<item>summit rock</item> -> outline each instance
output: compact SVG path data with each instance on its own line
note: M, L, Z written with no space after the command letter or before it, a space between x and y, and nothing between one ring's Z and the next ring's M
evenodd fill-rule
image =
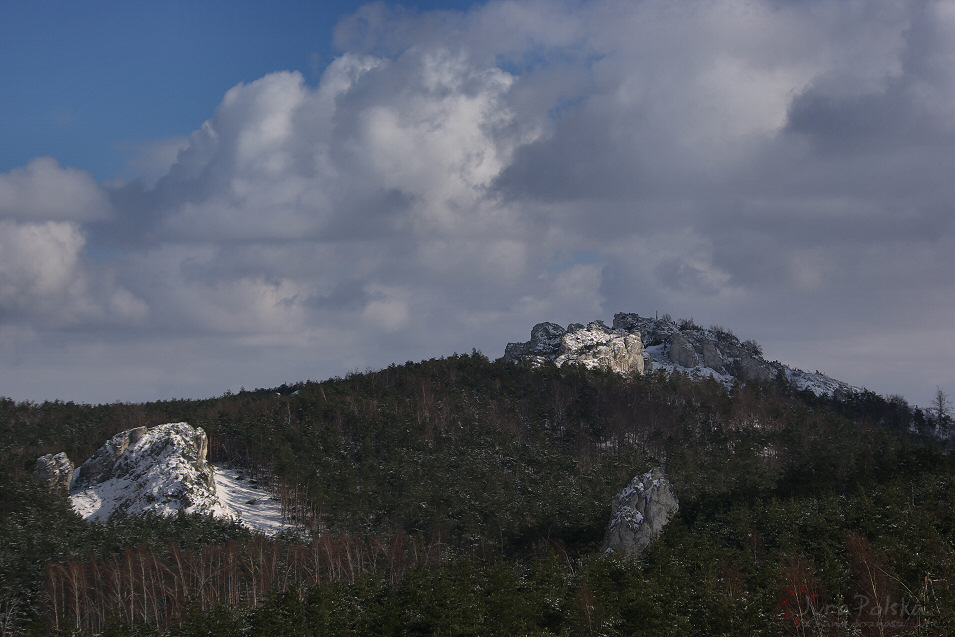
M738 382L761 382L778 380L792 384L797 389L811 391L816 394L848 394L859 389L820 373L806 372L763 358L761 348L754 341L741 341L729 330L719 327L702 328L691 320L675 321L669 317L643 317L634 313L617 313L610 327L598 320L585 325L574 323L565 328L552 322L539 323L532 329L530 342L510 343L505 348L505 360L536 365L552 362L557 365L576 364L628 374L641 374L652 371L679 372L697 379L711 378L729 387Z
M566 330L554 323L541 323L534 326L531 333L531 340L526 343L510 343L505 350L505 358L513 361L528 360L536 364L551 360L558 365L570 363L579 364L591 369L598 368L628 374L642 374L644 370L643 344L639 332L630 333L608 328L602 321L594 321L587 325L572 324Z

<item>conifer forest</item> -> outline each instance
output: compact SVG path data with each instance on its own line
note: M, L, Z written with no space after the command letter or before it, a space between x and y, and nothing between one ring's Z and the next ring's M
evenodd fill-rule
M955 633L955 461L941 432L952 424L945 408L923 410L867 391L820 397L777 380L726 386L666 372L634 376L548 364L533 368L472 353L206 399L96 405L0 401L0 635L949 635ZM182 421L208 432L210 462L241 468L268 488L299 531L265 537L233 522L200 516L122 517L91 523L74 514L66 497L48 490L32 474L38 456L63 451L81 463L113 434L130 428ZM680 499L680 510L657 540L635 560L607 554L601 548L613 497L637 475L662 466Z

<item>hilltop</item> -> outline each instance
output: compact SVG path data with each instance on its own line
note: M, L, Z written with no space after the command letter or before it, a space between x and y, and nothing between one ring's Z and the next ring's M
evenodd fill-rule
M818 372L810 373L762 358L762 347L753 340L740 341L731 330L717 326L706 328L696 325L691 319L676 321L667 315L662 318L642 317L634 313L616 313L611 328L599 319L588 324L572 323L565 329L554 323L538 323L531 331L531 340L524 343L509 343L505 349L505 359L539 364L547 360L558 365L581 364L589 368L602 368L620 372L642 374L654 371L679 372L695 379L712 378L729 388L736 382L783 380L799 390L807 390L819 395L845 395L862 390Z

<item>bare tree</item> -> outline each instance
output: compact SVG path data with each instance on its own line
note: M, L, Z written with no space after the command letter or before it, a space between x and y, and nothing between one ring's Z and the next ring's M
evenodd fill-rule
M17 620L20 613L20 602L17 597L5 593L0 600L0 635L6 636L9 635L14 635L17 627Z
M942 425L951 420L951 412L952 406L947 394L938 386L937 390L933 398L928 411L933 415L938 425Z

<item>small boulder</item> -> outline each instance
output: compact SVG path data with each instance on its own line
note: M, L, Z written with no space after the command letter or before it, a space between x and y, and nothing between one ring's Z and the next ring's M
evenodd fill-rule
M662 469L658 467L633 479L630 484L614 497L612 505L612 517L605 533L604 546L605 553L615 553L627 557L637 557L662 531L679 509L679 504L672 485L665 476Z
M75 466L64 451L56 454L48 454L38 458L33 474L51 490L63 493L69 492Z

